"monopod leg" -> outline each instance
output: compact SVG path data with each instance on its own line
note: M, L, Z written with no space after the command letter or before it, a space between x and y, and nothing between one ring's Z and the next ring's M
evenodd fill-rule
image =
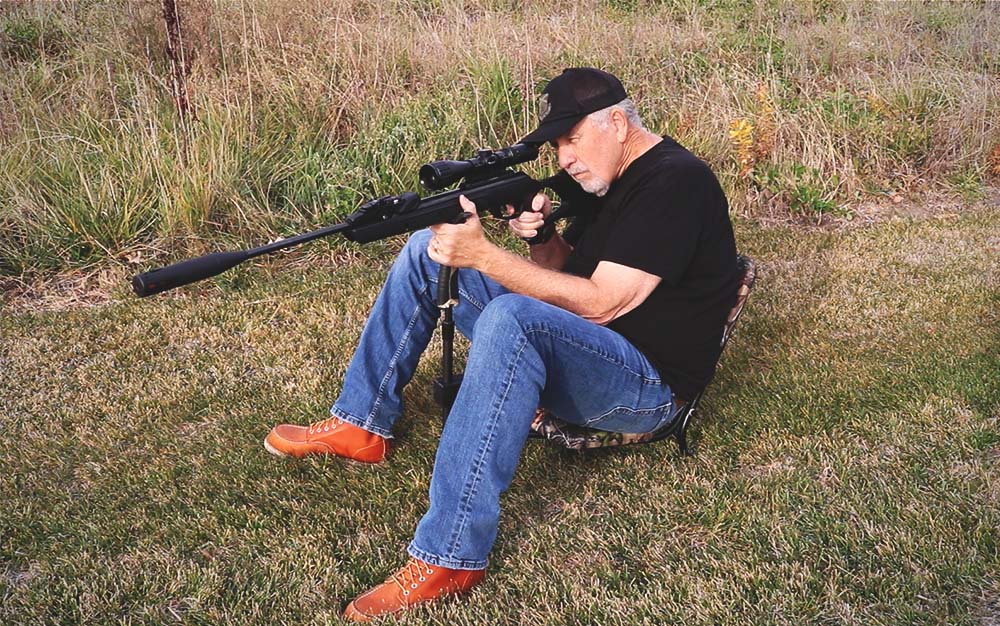
M453 374L453 352L454 332L453 309L458 303L458 269L443 265L439 268L437 296L437 305L441 312L440 320L442 343L442 365L441 376L434 381L434 398L442 407L442 417L446 419L457 395L461 382L462 376Z

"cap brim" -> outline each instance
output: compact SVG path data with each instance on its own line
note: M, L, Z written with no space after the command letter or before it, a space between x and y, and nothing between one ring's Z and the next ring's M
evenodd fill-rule
M564 118L543 123L534 131L530 133L520 140L521 143L541 144L551 141L568 132L581 120L587 115L585 115Z

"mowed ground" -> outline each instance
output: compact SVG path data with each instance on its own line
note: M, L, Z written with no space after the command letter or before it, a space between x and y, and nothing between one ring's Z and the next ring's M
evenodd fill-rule
M501 528L486 582L467 598L411 613L402 624L1000 624L1000 351L998 310L1000 214L995 200L961 210L847 222L824 228L736 221L739 248L759 262L759 281L695 425L696 456L682 459L672 443L580 454L529 441L513 486L504 496ZM408 390L406 415L397 423L398 449L386 464L373 468L325 458L293 462L266 454L260 442L273 423L321 420L339 390L341 378L399 240L361 248L335 242L237 271L213 281L142 301L128 294L124 272L104 279L114 288L99 298L9 298L0 319L0 621L4 624L321 624L338 623L342 605L404 563L404 547L424 510L441 421L428 393L438 362L434 344Z

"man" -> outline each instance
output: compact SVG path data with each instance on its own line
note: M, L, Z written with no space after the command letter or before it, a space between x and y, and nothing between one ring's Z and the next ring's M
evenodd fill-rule
M680 403L693 397L713 375L725 316L734 302L738 281L735 246L725 198L710 168L672 140L646 131L618 78L594 68L571 68L548 83L541 98L540 127L521 141L553 145L561 168L597 200L598 209L577 232L572 244L557 233L530 247L530 261L487 241L473 204L463 197L462 206L472 214L465 224L442 224L412 235L390 272L365 328L330 419L309 426L277 425L264 442L269 451L281 455L332 454L367 463L381 462L388 454L391 427L402 410L401 395L434 331L437 314L435 295L439 263L459 268L460 305L454 311L455 326L472 341L462 385L441 436L430 487L430 508L417 526L406 566L347 606L344 617L361 621L469 589L482 580L500 516L500 495L510 484L537 407L543 406L564 420L616 432L650 432L670 423ZM551 207L547 196L537 195L530 211L510 223L513 232L528 239L537 235Z

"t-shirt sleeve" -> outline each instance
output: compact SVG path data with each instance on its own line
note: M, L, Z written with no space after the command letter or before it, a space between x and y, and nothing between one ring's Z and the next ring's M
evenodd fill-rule
M616 222L601 256L604 260L635 268L662 278L667 285L676 286L684 275L694 255L702 225L702 211L697 174L692 172L690 177L682 175L665 182L653 181L637 189L625 202L620 218Z

